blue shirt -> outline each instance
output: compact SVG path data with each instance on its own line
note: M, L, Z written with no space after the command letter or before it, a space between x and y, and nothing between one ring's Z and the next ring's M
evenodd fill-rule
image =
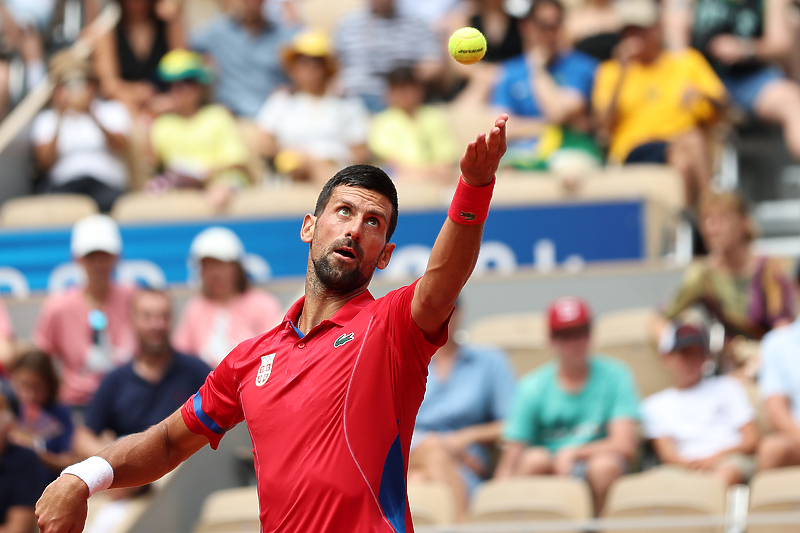
M531 80L532 75L524 54L502 63L499 81L493 91L490 104L501 107L514 115L536 118L544 115L534 95ZM572 50L559 55L548 67L548 71L559 86L574 89L588 102L590 102L595 70L599 64L597 60L581 52Z
M457 357L451 372L446 380L440 380L436 373L435 360L430 364L426 392L419 410L414 431L425 431L444 432L458 430L469 426L496 421L505 418L513 396L515 377L505 354L497 349L483 347L465 346L459 348Z
M203 361L198 358L175 353L173 362L159 383L154 384L144 380L134 372L131 362L109 373L102 381L88 408L86 415L86 427L99 434L109 428L119 437L143 431L160 422L183 405L189 397L201 387L211 369Z
M774 396L783 396L788 398L795 421L800 425L800 358L798 354L800 350L800 317L791 324L772 330L761 341L761 366L759 380L759 394L764 399Z
M236 115L247 117L254 117L268 96L279 86L287 82L280 60L282 47L288 43L295 31L275 25L268 26L257 36L239 25L231 18L223 16L216 19L191 37L191 47L198 52L209 55L213 58L216 68L216 82L215 89L216 101L226 106Z

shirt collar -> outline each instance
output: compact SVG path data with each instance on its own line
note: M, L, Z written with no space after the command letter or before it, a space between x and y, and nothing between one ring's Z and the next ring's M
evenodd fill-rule
M370 303L374 301L374 298L369 291L365 291L360 294L352 298L328 320L338 326L342 326L351 320L365 307ZM305 296L303 296L291 306L285 316L284 323L295 324L299 316L304 304Z

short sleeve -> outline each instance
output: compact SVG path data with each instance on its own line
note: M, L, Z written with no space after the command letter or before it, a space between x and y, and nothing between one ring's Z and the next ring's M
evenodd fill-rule
M505 353L501 352L497 352L496 357L493 357L494 364L492 370L492 389L490 401L490 411L492 416L492 420L504 420L508 416L514 394L516 378Z
M784 353L784 343L781 342L784 331L779 329L767 334L762 341L761 346L761 364L759 378L759 396L763 399L767 399L774 396L789 396L791 392L790 385L787 381L786 376L791 375L783 369Z
M51 142L56 135L58 124L58 120L56 114L51 110L45 110L37 115L32 124L31 131L31 140L36 145L41 145Z
M615 384L615 389L614 402L610 412L609 420L631 419L636 420L640 420L639 403L639 395L632 374L628 368L620 365Z
M97 119L105 129L113 133L126 135L130 133L131 127L131 117L125 105L120 102L114 101L107 101L97 105L96 111Z
M210 373L198 392L191 396L183 406L181 412L184 421L191 432L207 437L213 449L217 449L220 441L226 432L245 419L239 399L238 388L238 383L235 376L233 365L255 342L251 339L240 344Z
M255 122L260 129L271 134L275 134L279 127L283 114L283 110L288 96L286 92L282 90L278 90L268 97L258 112L255 118Z
M10 339L14 337L14 332L12 323L10 317L6 308L0 299L0 338L6 339Z
M696 50L692 49L688 49L686 53L691 67L691 80L697 90L708 97L720 101L724 99L726 92L724 84L703 55Z
M664 412L663 406L665 398L660 392L645 399L642 403L642 419L644 436L648 439L655 439L673 436L670 433L668 423L670 419L669 414Z
M619 63L615 61L606 61L599 66L597 71L593 88L591 101L593 109L600 112L607 110L613 96L614 89L617 83L620 73Z
M703 288L703 278L705 277L706 267L701 260L690 265L687 268L678 291L670 304L664 309L663 314L669 319L674 318L701 299Z
M527 377L518 385L507 417L503 434L503 438L508 441L521 442L528 444L535 444L538 437L536 421L536 414L539 409L539 401L541 380L537 379L538 373Z
M597 65L596 61L578 52L573 52L564 71L561 74L559 84L562 87L572 89L579 93L588 102L590 99Z
M742 427L755 419L756 415L755 411L744 387L739 381L729 376L724 376L718 379L724 380L725 391L726 399L725 404L731 417L731 423L738 428Z

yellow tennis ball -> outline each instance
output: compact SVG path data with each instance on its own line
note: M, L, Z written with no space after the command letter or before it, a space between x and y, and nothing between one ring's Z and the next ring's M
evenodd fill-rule
M453 33L449 40L448 46L450 55L458 62L462 64L469 65L476 63L482 59L486 52L487 46L486 40L484 36L479 30L469 27L464 27Z

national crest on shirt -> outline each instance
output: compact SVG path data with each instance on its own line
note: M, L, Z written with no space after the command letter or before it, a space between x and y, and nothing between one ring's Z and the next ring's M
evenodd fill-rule
M276 353L272 353L261 357L261 364L258 370L256 377L255 384L259 387L264 385L268 380L271 374L272 369L273 365L273 361Z

